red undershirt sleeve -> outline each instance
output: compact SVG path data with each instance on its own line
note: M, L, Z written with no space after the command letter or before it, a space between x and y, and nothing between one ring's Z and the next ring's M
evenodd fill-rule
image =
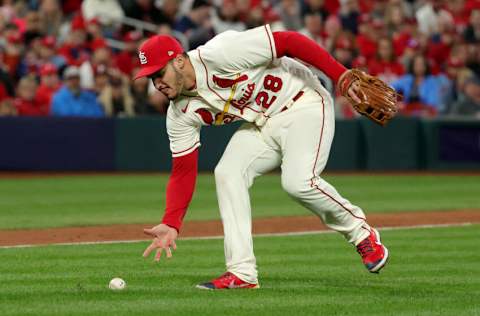
M273 36L277 55L278 58L285 56L296 58L313 66L322 71L336 83L340 77L347 69L330 55L329 53L315 42L307 37L297 32L289 31L283 31L279 32L273 32Z
M196 179L198 170L198 148L194 151L184 156L173 158L172 165L172 171L167 185L166 196L166 206L165 213L162 220L162 223L174 228L179 232L188 207L193 195L195 188Z

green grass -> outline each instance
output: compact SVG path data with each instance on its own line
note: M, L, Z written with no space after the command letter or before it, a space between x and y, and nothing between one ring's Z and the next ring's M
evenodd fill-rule
M154 223L160 221L163 214L165 190L167 175L155 175L73 176L46 178L18 179L0 179L0 229L73 226L101 224L128 223ZM367 214L376 212L450 210L469 208L480 208L480 176L442 176L438 175L418 176L365 175L359 176L335 175L325 177L342 195L363 208ZM254 217L301 215L312 214L291 200L281 188L279 175L273 174L258 178L251 191ZM192 220L219 219L213 175L199 175L196 192L186 219Z
M0 269L0 315L277 315L418 315L480 315L480 254L477 250L480 237L480 225L464 227L383 231L382 236L391 253L391 261L379 275L369 274L363 267L357 254L338 234L329 234L281 237L259 237L254 240L260 274L261 289L216 292L196 290L193 285L224 272L222 240L181 240L172 259L157 264L140 256L147 243L69 246L55 246L28 248L0 249L1 262ZM117 276L124 278L129 286L123 292L113 292L107 289L108 280Z

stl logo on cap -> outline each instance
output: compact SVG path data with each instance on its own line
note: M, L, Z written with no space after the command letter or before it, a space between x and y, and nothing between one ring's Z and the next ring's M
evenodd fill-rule
M173 51L169 51L167 52L168 56L171 56L175 53Z
M147 57L146 57L144 52L140 51L138 57L139 55L140 63L143 65L147 64Z

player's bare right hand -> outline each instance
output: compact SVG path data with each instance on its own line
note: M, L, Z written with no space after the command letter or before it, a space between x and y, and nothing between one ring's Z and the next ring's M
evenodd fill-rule
M172 257L172 253L171 249L176 249L175 241L178 235L177 230L167 225L164 224L160 224L150 229L144 229L144 233L152 237L153 237L153 241L146 249L143 254L144 257L148 257L151 252L156 248L155 261L159 261L163 251L165 250L168 259Z

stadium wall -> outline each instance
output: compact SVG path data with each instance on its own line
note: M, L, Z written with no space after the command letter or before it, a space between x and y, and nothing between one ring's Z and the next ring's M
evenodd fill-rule
M10 118L0 118L0 170L17 171L170 171L171 161L164 117L149 117L102 119L68 118ZM332 145L329 162L326 169L338 171L381 170L480 170L480 122L467 120L430 120L398 117L385 128L376 125L365 119L351 120L337 120L336 125L336 135ZM202 132L199 167L200 170L213 170L231 136L240 125L236 123L228 126L204 128Z

